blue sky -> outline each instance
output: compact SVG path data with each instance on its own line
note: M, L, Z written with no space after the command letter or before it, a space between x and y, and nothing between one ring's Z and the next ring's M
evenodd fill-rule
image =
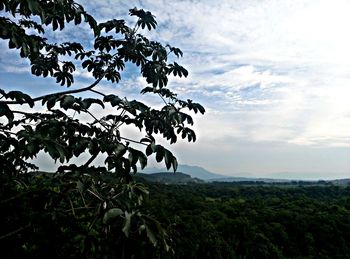
M156 31L145 32L149 37L181 48L185 56L179 62L191 72L187 79L171 78L169 87L179 93L180 97L193 99L202 103L207 109L206 116L195 116L198 140L194 145L181 141L172 148L181 163L202 166L216 173L235 176L277 177L312 179L325 179L350 177L350 35L348 27L350 23L350 2L346 0L283 0L179 1L102 1L78 1L100 21L115 18L124 18L131 24L135 21L127 16L129 8L137 7L149 10L156 16L159 26ZM4 50L0 57L0 87L31 85L31 92L38 93L55 86L49 81L35 80L30 83L26 63L18 59L13 51L7 51L5 45L1 43ZM138 93L146 82L130 67L119 86L112 86L103 82L100 89L141 99ZM78 30L72 26L63 32L52 34L51 38L58 41L75 40L91 41L83 26ZM77 78L77 86L89 83L89 74L80 74ZM150 104L156 100L149 99Z

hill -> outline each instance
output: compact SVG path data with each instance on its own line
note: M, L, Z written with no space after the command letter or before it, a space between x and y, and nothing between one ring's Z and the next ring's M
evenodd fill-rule
M268 183L275 182L289 182L289 180L278 179L260 178L238 177L231 177L211 172L199 166L181 165L178 166L178 171L190 176L190 177L195 178L208 182L246 182L250 181L257 182L264 182ZM173 172L169 171L168 171L164 168L155 168L149 167L151 168L147 168L144 170L140 172L146 174L151 174L163 172L164 173L169 172L166 174L170 174Z
M144 180L152 182L157 182L171 184L177 184L196 183L203 183L203 180L201 180L197 178L192 178L190 175L179 172L174 173L166 172L161 172L159 173L152 173L150 174L138 173L137 176L144 179Z
M202 180L206 182L261 182L275 184L303 183L304 184L323 184L346 185L350 185L350 178L346 179L326 180L309 180L287 179L279 178L281 179L271 178L265 178L243 177L235 177L227 176L211 172L206 169L199 166L183 165L178 165L178 171L175 175L179 172L188 176ZM164 168L159 168L149 167L140 172L147 175L157 173L169 174L173 174L172 171L168 171Z
M223 178L227 178L227 176L222 175L211 172L201 167L197 166L183 165L179 165L177 171L188 175L194 178L198 178L199 179L208 181L209 180ZM155 173L166 172L170 173L173 171L169 171L164 168L159 168L149 167L140 172L146 174Z

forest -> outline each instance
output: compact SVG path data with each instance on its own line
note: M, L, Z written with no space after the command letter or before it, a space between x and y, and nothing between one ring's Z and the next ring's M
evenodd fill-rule
M350 187L328 186L272 186L250 186L232 183L193 184L183 185L168 185L152 183L148 185L150 189L150 194L146 204L148 210L161 222L168 228L170 237L173 241L175 254L167 258L349 258L350 254Z
M25 175L13 182L1 186L2 200L0 204L2 226L1 231L1 247L4 258L95 258L350 258L350 186L323 185L319 184L262 185L249 183L201 183L169 184L143 181L140 179L128 185L132 190L116 190L120 202L116 207L131 206L126 214L115 208L107 211L100 207L96 210L93 206L97 199L92 195L85 195L76 191L75 182L64 181L61 175L43 174ZM143 201L130 205L130 194L143 191ZM104 221L97 221L101 214ZM80 188L88 183L80 183Z
M15 69L1 71L0 108L0 238L1 258L104 258L163 258L350 258L350 186L336 186L332 184L302 184L260 185L256 183L217 183L189 182L186 175L179 175L185 182L169 184L147 181L137 177L150 161L164 164L168 170L177 171L178 162L171 145L179 142L195 142L197 138L193 121L207 112L203 105L182 95L181 88L174 89L168 85L168 79L188 78L189 72L177 61L185 54L177 47L157 41L159 34L152 34L158 25L155 14L137 7L127 10L123 19L108 16L104 21L97 13L91 14L80 4L72 0L0 0L0 37L2 49L0 63L4 69L14 60ZM132 92L118 90L129 87L120 83L123 78L142 83ZM43 170L41 161L51 165L51 169ZM136 130L139 134L132 137L127 134ZM37 159L44 154L44 161ZM84 34L84 38L72 37Z

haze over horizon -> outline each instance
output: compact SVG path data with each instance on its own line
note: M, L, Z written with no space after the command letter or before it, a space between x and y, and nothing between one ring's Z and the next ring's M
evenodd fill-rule
M197 165L216 173L233 176L286 178L295 179L333 179L350 177L350 35L348 27L350 23L350 2L345 0L312 0L308 1L298 0L250 0L220 1L220 5L212 1L150 1L134 1L122 2L110 0L92 1L78 1L100 21L116 18L125 19L131 25L135 19L128 16L128 9L136 7L151 11L156 17L159 27L153 32L141 31L151 38L180 48L185 55L178 62L189 70L189 78L170 78L168 86L181 96L199 102L208 110L204 116L193 116L198 139L194 144L181 141L171 147L181 164ZM1 42L2 56L0 63L0 89L19 89L36 95L56 87L54 81L30 76L30 68L24 61L20 60L16 51L8 50L5 42ZM114 86L105 82L100 84L99 89L136 99L144 98L138 94L146 83L132 66L128 66L120 85ZM66 31L51 34L52 39L61 42L80 39L89 44L90 39L84 26L68 26ZM92 81L89 74L76 74L76 84L80 86ZM41 157L43 168L51 167ZM148 104L155 104L154 99L148 99Z
M207 179L226 178L231 178L229 177L238 178L265 179L288 180L311 180L309 181L327 180L350 179L349 175L345 175L340 177L334 177L330 174L323 176L314 176L309 172L301 172L297 173L293 172L279 172L263 174L257 174L253 172L230 172L229 174L225 173L219 173L215 171L210 171L203 167L196 165L180 164L177 172L192 175L195 173L195 176L191 176L197 178L207 180ZM173 173L172 169L167 170L165 167L160 164L157 164L153 166L149 166L144 170L138 169L144 173L155 173L166 172ZM207 174L212 174L216 176L210 176Z

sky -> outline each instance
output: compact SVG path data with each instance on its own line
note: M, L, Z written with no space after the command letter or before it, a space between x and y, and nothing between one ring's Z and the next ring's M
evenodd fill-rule
M231 176L268 177L298 179L330 179L350 177L350 34L348 26L350 22L350 0L273 0L169 1L154 0L144 1L84 0L79 2L99 21L116 18L125 19L131 25L136 21L128 16L128 9L136 7L151 11L156 17L159 26L154 32L143 31L148 37L180 48L185 56L179 61L190 73L186 79L170 78L169 87L185 99L189 98L201 103L207 111L204 116L195 115L195 128L198 138L195 144L182 141L171 147L181 164L201 166L213 172ZM18 58L16 52L6 50L6 44L1 43L0 47L4 50L0 57L0 87L16 87L23 90L29 86L34 95L54 88L54 81L40 81L31 77L26 63ZM138 93L146 84L134 68L129 68L118 87L103 83L99 86L103 91L124 94L133 98L143 99ZM52 39L62 42L68 40L80 40L87 42L91 40L82 27L78 30L73 25L63 32L51 34ZM88 74L78 74L76 80L79 87L91 81Z

